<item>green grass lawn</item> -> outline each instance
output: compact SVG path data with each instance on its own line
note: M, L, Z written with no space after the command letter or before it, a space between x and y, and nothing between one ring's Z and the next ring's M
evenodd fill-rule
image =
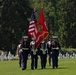
M18 61L14 60L16 61L0 61L0 75L76 75L76 59L59 59L59 65L58 69L52 69L52 67L48 65L48 61L47 64L46 69L41 70L40 64L40 60L38 63L38 69L34 70L32 70L30 69L30 65L31 61L29 59L28 61L28 65L26 70L22 71L20 67L19 69Z

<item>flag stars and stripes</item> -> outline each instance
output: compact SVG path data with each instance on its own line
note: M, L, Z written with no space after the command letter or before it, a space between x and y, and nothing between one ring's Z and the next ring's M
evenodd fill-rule
M36 38L37 30L36 23L35 12L33 11L31 16L31 20L30 20L28 33L29 34L31 38Z

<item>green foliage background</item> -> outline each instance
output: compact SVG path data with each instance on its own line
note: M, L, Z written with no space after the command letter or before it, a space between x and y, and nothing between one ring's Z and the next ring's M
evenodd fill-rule
M36 12L37 20L39 20L39 16L42 5L44 8L44 14L47 22L47 26L49 31L49 36L54 35L58 35L58 39L61 45L61 47L74 48L76 48L76 31L75 33L76 29L76 0L0 0L0 49L3 50L11 51L13 54L16 50L16 48L18 44L20 39L21 39L23 35L28 35L28 28L30 17L31 16L32 8L35 8Z

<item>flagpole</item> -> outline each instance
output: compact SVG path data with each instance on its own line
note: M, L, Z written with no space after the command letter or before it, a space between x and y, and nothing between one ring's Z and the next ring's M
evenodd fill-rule
M44 5L44 0L40 0L42 1L41 4L41 11L43 11ZM43 39L44 37L44 32L43 34ZM44 42L44 39L43 40Z
M41 8L44 8L44 0L41 0Z
M43 10L41 10L43 13L44 15L44 0L41 0L41 9ZM43 38L44 38L43 40L47 39L45 38L44 37L44 33L43 32Z

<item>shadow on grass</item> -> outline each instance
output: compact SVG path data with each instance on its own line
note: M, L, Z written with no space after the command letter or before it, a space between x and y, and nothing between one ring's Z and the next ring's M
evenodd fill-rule
M53 69L53 68L49 67L51 68L40 69L42 68L34 69L35 70L29 69L25 69L28 70L32 70L30 71L39 70L50 70L54 69L53 70L56 69L68 69L70 67L61 67L55 68Z
M56 69L68 69L70 67L59 67Z
M59 68L55 68L53 69L68 69L70 67L57 67ZM39 70L52 70L53 68L45 68L47 69L36 69Z

